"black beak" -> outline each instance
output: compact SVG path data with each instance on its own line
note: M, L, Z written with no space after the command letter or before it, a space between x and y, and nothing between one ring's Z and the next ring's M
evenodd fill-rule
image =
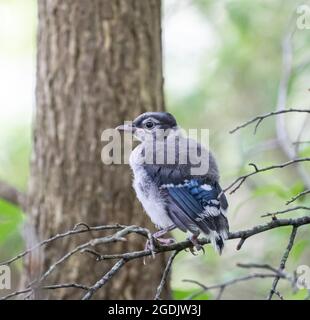
M116 130L126 132L134 133L136 129L135 127L130 124L123 124L125 125L121 125L115 128Z

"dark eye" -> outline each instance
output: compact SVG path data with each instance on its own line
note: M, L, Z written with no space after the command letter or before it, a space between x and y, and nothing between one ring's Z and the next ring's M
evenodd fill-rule
M152 129L154 127L154 123L152 121L148 121L143 125L148 129Z

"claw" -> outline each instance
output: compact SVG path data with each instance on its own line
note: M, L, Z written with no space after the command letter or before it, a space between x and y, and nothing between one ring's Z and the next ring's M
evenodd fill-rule
M190 240L192 242L193 246L189 248L190 252L194 255L196 256L197 255L194 249L195 247L196 251L198 251L202 250L201 251L205 254L205 250L203 246L199 243L198 239L198 235L192 235L187 239Z
M155 258L155 249L154 240L155 239L151 238L147 240L145 244L144 250L148 250L151 251L151 255L154 260ZM143 259L143 264L146 265L146 260L147 256L144 256Z
M195 251L194 247L193 246L189 248L189 252L190 251L192 255L197 256L198 255Z

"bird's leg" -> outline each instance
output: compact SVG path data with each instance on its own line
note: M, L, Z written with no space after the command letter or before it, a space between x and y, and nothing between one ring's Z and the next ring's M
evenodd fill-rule
M161 243L162 244L167 245L171 244L175 242L175 239L171 237L169 238L162 238L162 236L166 234L168 232L176 228L176 226L175 225L171 225L171 226L164 228L156 232L152 235L154 239Z
M199 233L197 234L192 234L188 237L188 241L189 240L191 241L193 245L196 249L198 251L202 250L204 254L205 252L205 251L203 247L199 242L198 239ZM196 255L195 251L194 251L193 247L190 247L189 249L192 254L195 255Z

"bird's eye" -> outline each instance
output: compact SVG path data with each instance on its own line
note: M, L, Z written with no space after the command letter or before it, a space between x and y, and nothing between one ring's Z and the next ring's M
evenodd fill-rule
M144 124L145 128L150 129L152 129L154 127L154 123L152 121L148 121Z

